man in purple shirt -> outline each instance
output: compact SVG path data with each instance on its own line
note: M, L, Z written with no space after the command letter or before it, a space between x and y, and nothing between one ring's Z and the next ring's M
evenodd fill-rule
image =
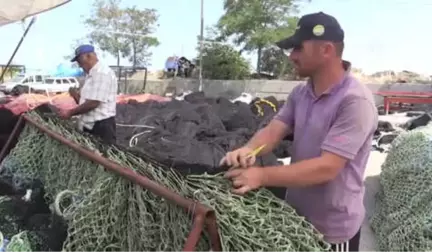
M245 146L226 154L220 163L235 167L226 173L226 177L233 181L234 192L240 194L262 187L287 187L286 201L296 209L300 215L304 216L324 235L324 239L331 244L334 251L359 251L360 230L365 214L363 202L364 192L363 176L368 158L373 134L377 126L378 116L371 91L349 74L347 63L342 58L344 32L335 18L324 13L320 12L303 16L299 21L294 35L277 43L280 48L292 50L289 56L300 76L310 78L306 84L295 87L282 108L272 121L264 128L257 132ZM247 156L253 150L265 144L265 148L259 154L269 153L288 134L294 135L291 165L286 165L267 167L254 167L255 157Z

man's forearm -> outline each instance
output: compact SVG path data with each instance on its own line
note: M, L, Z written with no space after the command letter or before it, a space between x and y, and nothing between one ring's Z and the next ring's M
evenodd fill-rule
M286 124L280 121L276 120L272 120L267 126L257 132L249 141L246 145L247 146L252 149L256 149L265 144L267 146L262 150L260 151L259 155L263 155L268 153L272 151L285 136L287 133L291 133L292 131Z
M334 178L337 174L336 170L332 165L328 164L320 157L311 159L298 162L291 165L287 165L259 168L265 170L263 177L263 186L286 187L301 187L315 185L324 183Z
M100 103L97 101L88 101L88 100L84 102L84 103L73 109L72 108L71 114L72 116L84 114L89 112L97 107Z
M259 156L266 154L272 151L274 148L276 144L273 140L268 129L264 128L260 130L248 141L249 142L245 145L252 149L256 149L265 144L267 146L259 152L258 155Z

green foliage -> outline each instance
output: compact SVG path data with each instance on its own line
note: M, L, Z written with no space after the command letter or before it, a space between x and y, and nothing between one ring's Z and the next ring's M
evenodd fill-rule
M16 75L22 72L22 68L14 66L9 66L5 73L4 77L8 77L12 78ZM0 69L0 74L1 72L4 69Z
M270 73L274 76L280 79L286 77L290 78L294 76L292 63L289 59L283 52L283 51L277 48L272 47L263 51L260 63L260 69L265 72Z
M19 74L23 71L23 68L19 66L18 66L12 61L10 65L9 65L7 69L4 68L6 67L0 67L0 75L4 73L3 80L0 80L0 84L1 82L14 77Z
M118 34L118 32L122 31L124 23L122 19L123 17L123 10L119 6L121 0L95 0L93 4L93 12L90 18L85 19L85 23L91 30L89 36L100 48L100 49L109 53L117 58L117 64L120 65L121 56L128 56L130 53L130 48L124 35Z
M93 4L93 12L91 16L85 20L85 23L91 30L89 37L100 49L109 53L117 58L117 65L120 65L120 58L126 58L132 63L133 67L140 66L146 64L151 54L148 49L153 46L157 46L160 42L154 37L149 36L153 32L158 18L156 10L152 9L145 9L141 10L134 7L120 8L121 0L95 0Z
M154 25L157 21L158 17L157 13L155 9L150 9L138 10L135 6L130 8L125 9L125 21L127 25L124 26L124 30L126 33L133 34L138 32L141 35L137 36L129 36L127 40L129 42L131 49L131 54L128 59L134 67L147 65L148 61L151 56L151 52L149 52L149 48L154 46L158 46L159 42L157 38L148 35L154 33Z
M241 56L239 52L235 50L232 46L218 43L206 43L203 49L202 63L203 69L203 78L212 79L228 80L243 79L248 77L250 73L250 69L249 62ZM199 65L199 58L197 61L197 65Z
M64 60L69 61L74 58L75 54L75 50L81 45L90 43L88 41L88 39L80 38L82 39L75 39L73 43L72 42L70 46L70 50L68 54L69 55L63 56ZM71 66L75 67L79 67L77 63L75 62L71 64L73 65ZM91 42L90 44L92 44Z
M297 10L296 0L224 0L224 7L225 13L219 20L217 26L220 32L219 41L225 41L232 38L235 44L242 47L242 51L253 51L258 50L258 59L257 63L258 69L260 73L260 59L262 54L262 50L282 38L291 35L295 29L297 21L297 17L295 17Z

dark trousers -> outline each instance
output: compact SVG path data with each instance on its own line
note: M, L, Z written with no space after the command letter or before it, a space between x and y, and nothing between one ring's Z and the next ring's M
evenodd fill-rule
M338 244L332 244L331 246L331 250L333 251L342 252L346 252L350 251L351 252L355 252L359 251L360 239L361 229L355 234L356 235L347 242L342 243Z
M90 133L91 134L101 139L103 143L111 145L116 143L116 124L115 117L111 117L106 119L95 122L93 129L89 130L85 128L84 127L84 132Z

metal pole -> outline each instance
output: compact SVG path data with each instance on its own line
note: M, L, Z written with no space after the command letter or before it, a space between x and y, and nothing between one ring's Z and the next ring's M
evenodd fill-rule
M146 85L147 75L148 71L146 66L145 69L144 82L142 92L145 93L146 93L145 90L146 92L145 88L146 90Z
M1 75L0 76L0 82L3 83L4 74L5 74L7 70L15 56L23 41L32 25L33 25L36 19L36 17L33 17L30 22L16 47L13 53L5 67L2 71Z
M204 37L203 39L204 23L204 12L203 10L204 0L201 0L201 18L200 37L200 60L199 79L199 91L203 91L202 76L203 61L202 59L203 43Z

